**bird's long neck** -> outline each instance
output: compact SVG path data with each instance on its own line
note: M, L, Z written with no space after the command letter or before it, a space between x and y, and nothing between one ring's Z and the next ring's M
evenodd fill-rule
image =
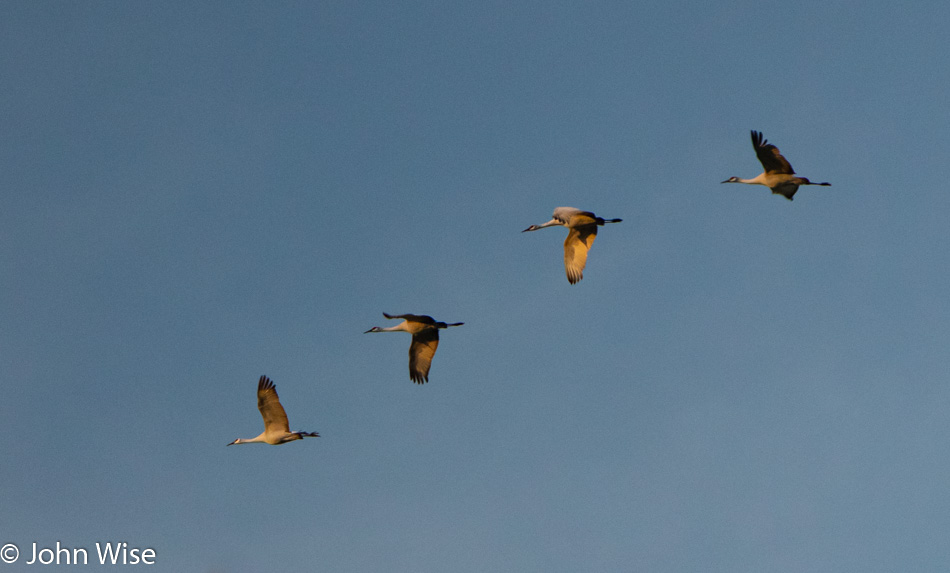
M239 439L232 443L234 445L254 443L266 443L264 436L266 432L254 438L244 439Z
M406 320L394 326L390 327L379 328L377 332L409 332L410 330L407 325Z
M767 174L764 172L751 179L737 178L739 183L750 184L759 184L766 185L765 179Z
M746 179L734 176L726 180L720 183L732 183L755 184L765 184L763 180L767 173L763 173L752 179Z
M540 225L538 225L532 230L536 230L549 227L556 226L565 226L565 223L558 219L554 218L549 221Z

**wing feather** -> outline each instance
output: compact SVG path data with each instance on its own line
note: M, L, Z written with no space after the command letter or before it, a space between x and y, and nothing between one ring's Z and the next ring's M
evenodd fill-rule
M383 312L384 317L388 319L403 319L410 322L415 322L423 324L435 324L436 321L431 317L426 315L403 314L399 315L391 315Z
M564 257L565 269L568 280L572 285L583 279L583 271L586 265L587 253L596 239L597 229L597 224L572 227L564 243Z
M558 207L553 210L553 219L565 225L569 225L572 218L576 215L582 213L582 210L572 207Z
M438 328L429 328L418 332L412 336L412 340L409 351L409 367L410 377L413 382L420 384L424 383L428 381L428 375L433 357L437 349L439 342Z
M764 138L763 133L752 130L752 141L756 154L766 173L772 173L795 174L794 170L790 164L775 145L769 143Z
M287 416L284 409L280 403L275 387L272 381L264 375L260 377L257 395L258 397L258 407L263 419L265 426L265 432L272 433L270 432L279 431L285 433L289 432L289 424Z

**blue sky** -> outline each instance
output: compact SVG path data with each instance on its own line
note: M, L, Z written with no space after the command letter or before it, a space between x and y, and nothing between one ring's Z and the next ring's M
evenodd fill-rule
M72 547L119 541L156 550L158 571L578 571L741 572L934 571L950 569L950 423L947 218L950 206L939 164L949 154L946 2L670 2L5 3L0 10L0 367L7 399L0 401L0 544ZM602 229L580 284L568 285L562 263L563 228L520 234L562 204L625 220ZM381 312L426 314L465 326L445 332L426 386L409 382L406 334L362 335L371 326L388 326ZM748 137L754 128L778 146L800 174L834 186L803 188L791 203L759 186L719 185L727 176L753 177L761 171ZM321 438L277 447L224 445L262 431L254 392L261 373L273 378L294 429L320 432Z

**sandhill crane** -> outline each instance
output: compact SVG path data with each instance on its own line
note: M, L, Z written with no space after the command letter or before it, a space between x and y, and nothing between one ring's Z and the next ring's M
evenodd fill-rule
M419 385L427 382L432 359L439 344L439 329L463 325L464 323L453 323L437 322L431 316L409 314L397 315L382 314L388 319L402 319L404 321L392 327L383 328L374 327L363 333L382 332L395 332L400 331L412 334L412 339L409 351L409 371L411 380Z
M564 243L564 257L565 269L568 281L573 285L582 279L588 252L597 236L597 227L609 223L618 223L623 219L604 219L590 212L571 207L558 207L554 210L552 220L544 224L531 226L522 232L534 231L540 229L553 226L564 226L570 229L569 233Z
M813 185L828 186L832 185L826 182L820 183L812 183L806 178L796 176L794 170L785 157L781 154L776 146L767 142L761 133L754 130L750 134L756 154L764 169L763 173L752 179L744 179L737 177L732 177L720 183L734 183L759 184L770 188L773 194L779 194L791 201L800 185Z
M263 418L265 429L259 436L249 439L237 439L227 445L254 443L266 443L272 445L277 445L307 437L319 437L319 433L299 432L301 431L290 432L288 418L280 402L273 382L267 376L260 376L257 393L258 408Z

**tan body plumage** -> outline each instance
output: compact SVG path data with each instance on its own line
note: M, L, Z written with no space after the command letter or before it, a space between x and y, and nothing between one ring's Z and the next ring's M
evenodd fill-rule
M413 382L420 384L427 382L432 360L439 343L439 329L463 325L464 323L453 323L437 322L431 316L410 314L396 315L383 314L386 319L403 319L403 321L395 326L386 328L374 327L364 333L379 332L409 332L412 336L412 340L409 350L409 367L410 377Z
M609 223L621 222L621 219L604 219L590 212L571 207L558 207L554 210L551 221L540 225L533 225L522 232L533 231L552 226L562 226L570 228L564 243L564 260L566 276L570 284L575 284L583 278L583 271L586 265L587 255L597 235L597 227Z
M311 432L290 431L287 415L279 400L275 386L267 376L260 376L257 394L258 408L262 416L266 428L259 436L249 439L237 439L227 445L254 443L266 443L272 445L277 445L307 437L319 437L319 433Z
M787 160L779 151L775 145L768 143L761 133L753 130L751 133L752 141L757 156L765 171L753 179L744 179L737 177L732 177L720 183L738 183L763 185L770 188L773 194L779 194L791 201L800 185L811 185L828 186L832 185L826 182L820 183L812 183L806 178L795 175L795 171Z

